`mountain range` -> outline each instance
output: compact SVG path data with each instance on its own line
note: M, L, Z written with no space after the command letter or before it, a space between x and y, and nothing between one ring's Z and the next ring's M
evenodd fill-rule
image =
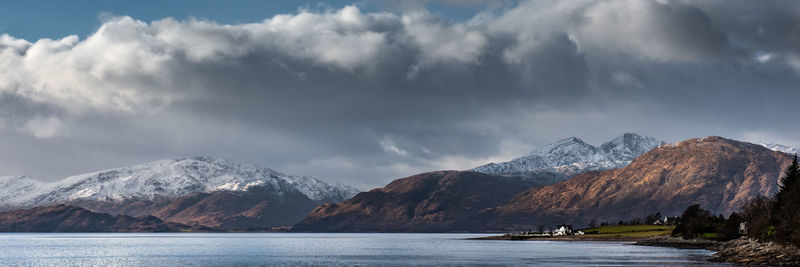
M374 232L461 231L513 231L565 223L583 227L591 220L613 222L638 218L653 213L676 216L688 206L696 203L716 214L730 214L752 198L774 194L782 171L791 161L791 155L754 144L712 136L705 138L695 138L673 144L661 145L634 159L628 166L601 171L587 171L568 180L544 186L535 186L522 190L505 189L504 196L492 196L493 192L501 191L483 184L486 180L500 184L508 176L489 175L471 171L435 172L399 179L384 187L361 193L342 203L321 205L294 227L300 231L370 231ZM475 191L485 187L488 195L475 196ZM489 208L505 198L507 202ZM466 196L456 199L444 196Z
M0 177L0 207L6 210L46 206L57 204L68 204L94 212L137 217L155 215L161 219L195 226L201 225L226 230L249 229L261 229L295 224L317 205L328 202L338 202L346 200L359 192L355 187L336 184L329 184L315 178L282 174L271 169L250 165L241 164L228 160L205 157L196 157L159 161L69 177L57 182L43 183L24 176Z
M698 204L715 214L727 215L740 210L746 202L757 196L771 196L777 191L779 177L791 161L791 155L768 149L760 145L712 136L704 138L697 138L659 147L637 158L628 167L600 172L587 172L562 183L531 188L519 194L511 201L494 209L483 211L486 215L495 218L487 227L492 228L509 228L534 222L547 224L562 223L586 224L592 219L611 222L643 217L648 214L658 212L668 215L679 215L689 205Z
M506 162L496 163L491 163L474 168L471 171L495 175L523 177L528 179L538 185L546 185L566 180L578 174L592 170L603 170L619 168L626 166L636 157L656 147L666 143L654 138L632 133L626 133L596 147L591 145L576 137L572 137L563 139L533 151L526 155Z
M754 197L772 195L777 188L779 175L798 149L790 146L764 144L759 145L717 137L697 138L671 144L637 134L627 133L596 147L574 137L563 139L511 161L484 165L469 171L438 171L419 174L393 181L384 187L360 193L352 187L324 182L315 178L282 174L271 169L207 157L171 159L69 177L57 182L43 183L25 176L0 177L0 210L14 210L0 213L0 231L196 231L269 230L277 226L293 226L294 231L357 232L423 232L510 231L564 223L584 225L590 220L615 222L659 212L665 215L678 215L688 205L697 203L714 213L729 214Z

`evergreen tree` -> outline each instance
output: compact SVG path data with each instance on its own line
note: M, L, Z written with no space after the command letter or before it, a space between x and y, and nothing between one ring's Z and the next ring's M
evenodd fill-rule
M800 168L797 161L797 156L795 156L793 162L786 170L781 180L781 185L779 191L775 196L772 215L770 220L775 232L774 237L776 241L800 245L800 229L797 224L800 222L800 183L797 182L800 177Z
M780 180L779 190L776 195L776 200L780 199L782 195L784 195L788 187L789 187L799 179L800 179L800 165L798 165L798 160L797 155L795 155L791 164L787 168L784 172L784 176Z
M798 176L800 176L800 166L798 163L797 155L795 155L791 164L785 169L783 177L779 179L780 183L777 191L773 198L772 214L776 214L778 210L782 210L781 206L787 202L785 198L786 198L788 188L794 183L798 180ZM771 217L769 222L773 225L777 222L775 217Z

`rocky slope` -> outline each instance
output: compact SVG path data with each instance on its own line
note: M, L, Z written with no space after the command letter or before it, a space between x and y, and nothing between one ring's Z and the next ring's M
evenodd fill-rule
M193 193L171 201L151 214L166 221L181 223L194 226L199 225L210 227L219 230L268 230L272 227L283 226L290 226L300 221L317 206L317 203L298 191L285 190L284 193L277 193L275 188L265 187L254 187L247 191L218 191L207 193Z
M318 207L304 220L294 226L293 230L298 231L336 232L340 231L357 232L418 232L465 231L478 228L483 220L473 217L478 215L478 211L505 203L514 195L530 187L530 182L521 179L495 176L476 172L464 171L439 171L416 175L396 180L384 187L360 193L351 199L338 204L324 204Z
M767 149L762 146L713 136L705 138L691 139L674 144L660 146L637 158L628 167L600 172L588 172L561 183L540 187L535 187L521 193L508 203L494 209L483 211L484 217L493 218L485 227L492 229L512 229L531 225L565 223L584 225L591 219L602 221L613 221L642 217L650 213L660 212L667 215L678 215L691 204L699 204L716 214L729 214L740 209L745 202L754 197L772 195L777 189L777 181L782 171L791 159L791 155Z
M55 206L40 207L29 209L12 211L0 213L0 232L164 232L194 230L206 231L210 229L200 227L190 227L182 224L165 222L153 216L145 216L136 218L122 215L115 216L93 212L77 207L66 205L53 205Z
M252 186L245 190L223 190L208 192L196 192L173 199L161 198L150 200L107 201L86 200L72 201L72 205L86 208L96 212L112 214L122 214L132 216L140 216L153 215L166 221L175 222L195 226L201 225L219 230L267 230L272 227L285 226L290 226L300 221L320 203L310 199L304 194L294 188L290 184L281 181L274 185L266 185Z
M473 171L496 175L524 177L535 182L539 185L547 185L566 180L578 174L591 170L604 170L618 168L626 166L636 157L664 143L654 138L631 133L626 133L597 147L591 145L578 138L574 137L563 139L532 152L525 156L501 163L492 163L474 168Z

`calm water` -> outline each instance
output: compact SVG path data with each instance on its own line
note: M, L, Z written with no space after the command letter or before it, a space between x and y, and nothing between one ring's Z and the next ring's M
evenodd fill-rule
M205 266L226 265L284 265L288 266L307 265L366 265L542 265L709 265L704 261L713 253L706 250L683 250L668 248L632 246L622 242L495 241L483 240L464 240L464 238L482 236L481 234L316 234L294 233L202 233L128 234L115 233L111 234L0 234L0 266L19 265L25 266L56 265L60 266L73 265L119 265L176 266L199 265Z

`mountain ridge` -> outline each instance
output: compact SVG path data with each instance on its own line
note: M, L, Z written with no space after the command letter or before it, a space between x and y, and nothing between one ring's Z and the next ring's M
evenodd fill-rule
M633 158L666 143L654 138L633 133L625 133L596 147L591 145L576 137L570 137L562 139L530 152L524 156L513 159L507 162L491 163L471 169L473 171L496 175L525 177L537 181L538 185L545 185L566 180L585 171L614 169L627 166Z
M657 212L670 216L677 216L690 204L699 204L716 214L729 214L754 197L772 195L777 188L778 178L793 156L758 145L714 136L697 138L659 146L637 157L626 167L601 171L587 171L569 180L543 186L533 186L521 191L509 190L501 196L485 195L484 199L510 199L492 208L485 205L465 210L458 209L461 205L445 205L451 201L433 197L433 192L469 193L459 191L475 187L476 179L458 179L450 181L472 181L456 187L442 182L448 179L428 173L397 179L385 187L371 190L339 204L319 206L294 229L301 231L332 231L337 232L360 231L514 231L564 223L585 226L591 220L613 222L638 218ZM466 171L451 176L475 177L495 183L515 177L499 176ZM418 176L438 178L429 183L413 182L419 180ZM397 185L404 185L403 190L396 190Z
M643 217L650 213L660 212L666 215L678 215L691 204L700 204L715 214L729 214L740 209L748 200L758 196L769 196L777 190L779 176L791 160L791 156L785 153L774 151L760 145L713 136L702 138L695 138L661 146L638 157L628 166L619 169L586 172L566 181L551 185L531 188L519 194L507 204L485 211L487 216L495 218L487 227L494 228L511 228L535 222L546 224L559 223L586 224L591 218L600 221L612 221Z
M359 191L353 187L337 184L329 184L312 177L287 175L268 168L237 163L229 160L206 157L191 157L157 161L67 177L57 182L44 183L22 176L21 177L0 179L0 184L21 184L0 192L0 206L13 207L24 207L43 206L56 203L66 203L78 201L105 201L118 202L142 200L157 200L163 198L171 199L198 192L229 191L247 191L249 187L260 186L280 187L279 183L286 183L318 203L343 201Z
M433 171L395 180L383 187L363 192L344 202L324 204L317 207L305 219L294 226L292 231L333 232L420 232L465 231L477 227L472 224L481 222L472 218L478 211L504 203L512 198L516 192L520 192L531 186L531 181L513 177L502 177L471 171Z

